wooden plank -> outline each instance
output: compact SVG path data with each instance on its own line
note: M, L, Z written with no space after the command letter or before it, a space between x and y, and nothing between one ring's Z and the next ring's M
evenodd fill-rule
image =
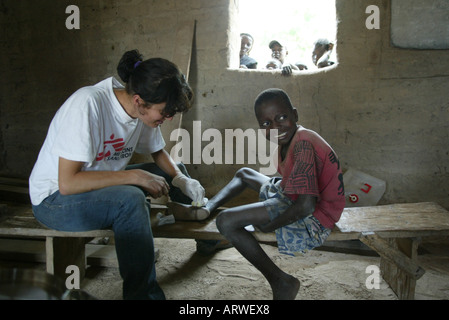
M30 203L29 191L28 186L28 181L23 179L12 178L6 177L0 177L0 200L5 201L13 201L23 203Z
M391 246L386 240L381 238L375 234L371 234L369 235L362 235L360 238L361 241L374 250L383 258L388 260L394 263L397 267L401 269L410 277L416 280L422 277L425 272L415 261L401 251L396 247Z
M28 192L28 188L16 186L10 186L0 185L0 200L3 201L13 201L18 203L29 204L31 203L30 197Z
M46 241L33 239L6 239L0 239L0 260L11 261L20 261L29 262L46 263ZM118 267L118 262L114 245L96 244L89 243L85 245L86 259L86 264L91 266L112 267Z
M7 177L0 177L0 184L3 185L17 186L24 187L28 188L28 180L24 179L15 178Z
M0 184L0 192L5 193L15 193L28 196L29 195L29 191L28 187L19 186L11 185L6 185Z
M46 262L47 272L55 275L62 279L67 278L66 268L71 265L78 266L80 273L80 280L84 279L86 265L85 244L86 240L85 238L63 237L46 237Z
M416 264L417 242L406 238L423 236L440 235L449 235L449 212L435 203L415 203L370 207L348 208L344 210L342 217L327 241L339 241L359 238L366 244L375 250L381 257L381 268L384 278L401 299L413 299L416 281L422 276L423 270ZM80 265L80 271L84 271L83 264L80 257L85 256L84 252L85 248L77 238L84 237L111 237L114 233L110 230L95 230L84 232L64 232L48 229L37 222L33 215L29 205L8 205L7 209L2 211L0 218L0 235L41 236L48 237L47 244L47 260L49 271L64 275L66 265L71 264ZM204 221L192 222L178 222L169 225L155 226L154 216L158 211L165 210L166 206L159 206L152 204L152 212L153 235L157 237L199 239L214 239L219 240L225 238L216 230L215 215ZM253 232L257 240L264 242L275 242L275 237L274 233L265 234L260 232ZM365 232L374 232L375 236L367 236ZM385 237L395 238L385 240Z
M435 235L440 236L449 235L449 226L445 226L449 213L441 207L433 203L417 203L419 204L395 205L372 207L346 208L344 212L342 219L336 226L328 239L330 241L337 241L358 239L362 232L374 232L382 238L390 238L431 236ZM96 230L81 232L68 232L52 230L41 225L34 217L30 205L8 205L7 213L0 216L0 235L54 236L77 237L113 237L113 230ZM215 225L214 216L205 221L193 222L177 222L171 225L166 225L158 227L153 225L154 237L210 239L222 239ZM259 232L254 232L255 237L260 241L269 242L274 241L274 234L266 234ZM152 216L158 211L163 211L166 207L152 204ZM391 216L382 219L382 215L395 215L397 220L393 223ZM419 218L419 211L425 218ZM418 225L422 229L416 229ZM412 230L404 230L408 227Z
M48 236L57 237L108 237L113 236L112 230L95 230L79 232L71 232L59 231L47 228L38 222L34 217L31 206L27 205L19 205L8 205L7 213L0 217L0 235L19 235L33 237L44 237Z
M402 232L414 232L431 234L432 232L439 233L449 231L449 212L442 207L435 203L427 202L423 203L396 204L367 207L346 208L343 213L340 220L337 224L342 232L390 232L391 235L395 231L398 237Z
M408 275L409 274L389 260L381 257L380 268L383 279L388 283L390 287L401 300L411 300L415 298L416 279ZM387 239L386 241L393 247L399 250L413 261L417 262L417 251L419 242L415 237L410 239Z
M187 81L189 80L190 66L194 40L196 29L196 20L192 21L186 21L179 24L176 31L176 43L173 55L170 60L175 63L184 74ZM183 113L177 113L171 121L166 121L162 127L161 125L161 131L166 143L166 150L171 150L176 145L179 135L175 137L176 141L173 141L169 138L174 130L181 128L183 119ZM137 155L135 159L140 159Z
M175 49L172 56L171 61L175 63L185 75L187 80L189 79L190 67L194 40L196 29L196 20L192 21L186 21L182 23L177 27L176 36L176 42Z

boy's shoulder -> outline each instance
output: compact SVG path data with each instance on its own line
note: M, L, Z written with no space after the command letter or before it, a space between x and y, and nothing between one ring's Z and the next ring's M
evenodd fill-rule
M297 141L302 140L309 141L314 147L318 147L319 145L322 149L324 145L325 146L330 148L330 145L321 136L316 132L310 129L308 129L302 126L298 126L298 127L295 138Z
M300 125L299 124L297 130L296 135L297 137L302 140L308 140L312 138L317 138L317 137L321 138L319 134L314 131L310 129L308 129Z

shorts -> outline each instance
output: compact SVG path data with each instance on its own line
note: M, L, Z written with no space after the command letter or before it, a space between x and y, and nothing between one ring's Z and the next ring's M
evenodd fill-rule
M316 217L310 215L291 224L275 230L279 253L295 256L302 255L315 248L321 246L330 234L332 230L322 226ZM260 190L259 198L264 204L269 214L271 220L275 219L289 207L293 205L293 201L288 197L284 195L280 186L281 179L275 177L263 184Z

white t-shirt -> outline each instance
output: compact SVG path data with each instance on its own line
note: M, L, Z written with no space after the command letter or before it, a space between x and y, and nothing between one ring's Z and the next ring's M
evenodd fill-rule
M93 86L84 87L76 91L61 107L55 115L50 125L47 135L29 179L30 196L33 205L38 205L47 197L59 189L58 182L58 163L59 157L74 161L84 162L83 171L117 171L125 169L134 152L149 154L159 151L166 146L159 127L155 128L148 127L140 120L131 118L124 110L114 94L113 88L124 88L115 78L111 77Z

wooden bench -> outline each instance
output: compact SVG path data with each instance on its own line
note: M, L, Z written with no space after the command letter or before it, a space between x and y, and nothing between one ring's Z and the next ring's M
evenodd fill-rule
M435 203L427 202L423 203L397 204L369 207L345 208L340 220L327 241L337 241L358 239L377 252L381 256L380 267L383 277L400 299L414 299L416 281L426 272L417 263L417 251L419 242L422 237L435 236L449 236L449 212ZM46 255L47 271L63 278L66 276L65 269L68 265L76 265L80 267L81 276L83 276L85 267L85 248L86 238L101 237L113 237L113 232L109 230L98 230L82 232L65 232L48 229L36 221L29 205L21 205L16 204L8 206L8 210L0 216L0 236L44 237L46 241ZM157 226L155 216L157 212L165 210L165 206L152 205L152 211L151 218L154 237L214 240L224 239L217 229L215 223L215 216L200 222L177 222L173 224ZM257 231L253 234L260 242L276 242L274 233L266 234Z

